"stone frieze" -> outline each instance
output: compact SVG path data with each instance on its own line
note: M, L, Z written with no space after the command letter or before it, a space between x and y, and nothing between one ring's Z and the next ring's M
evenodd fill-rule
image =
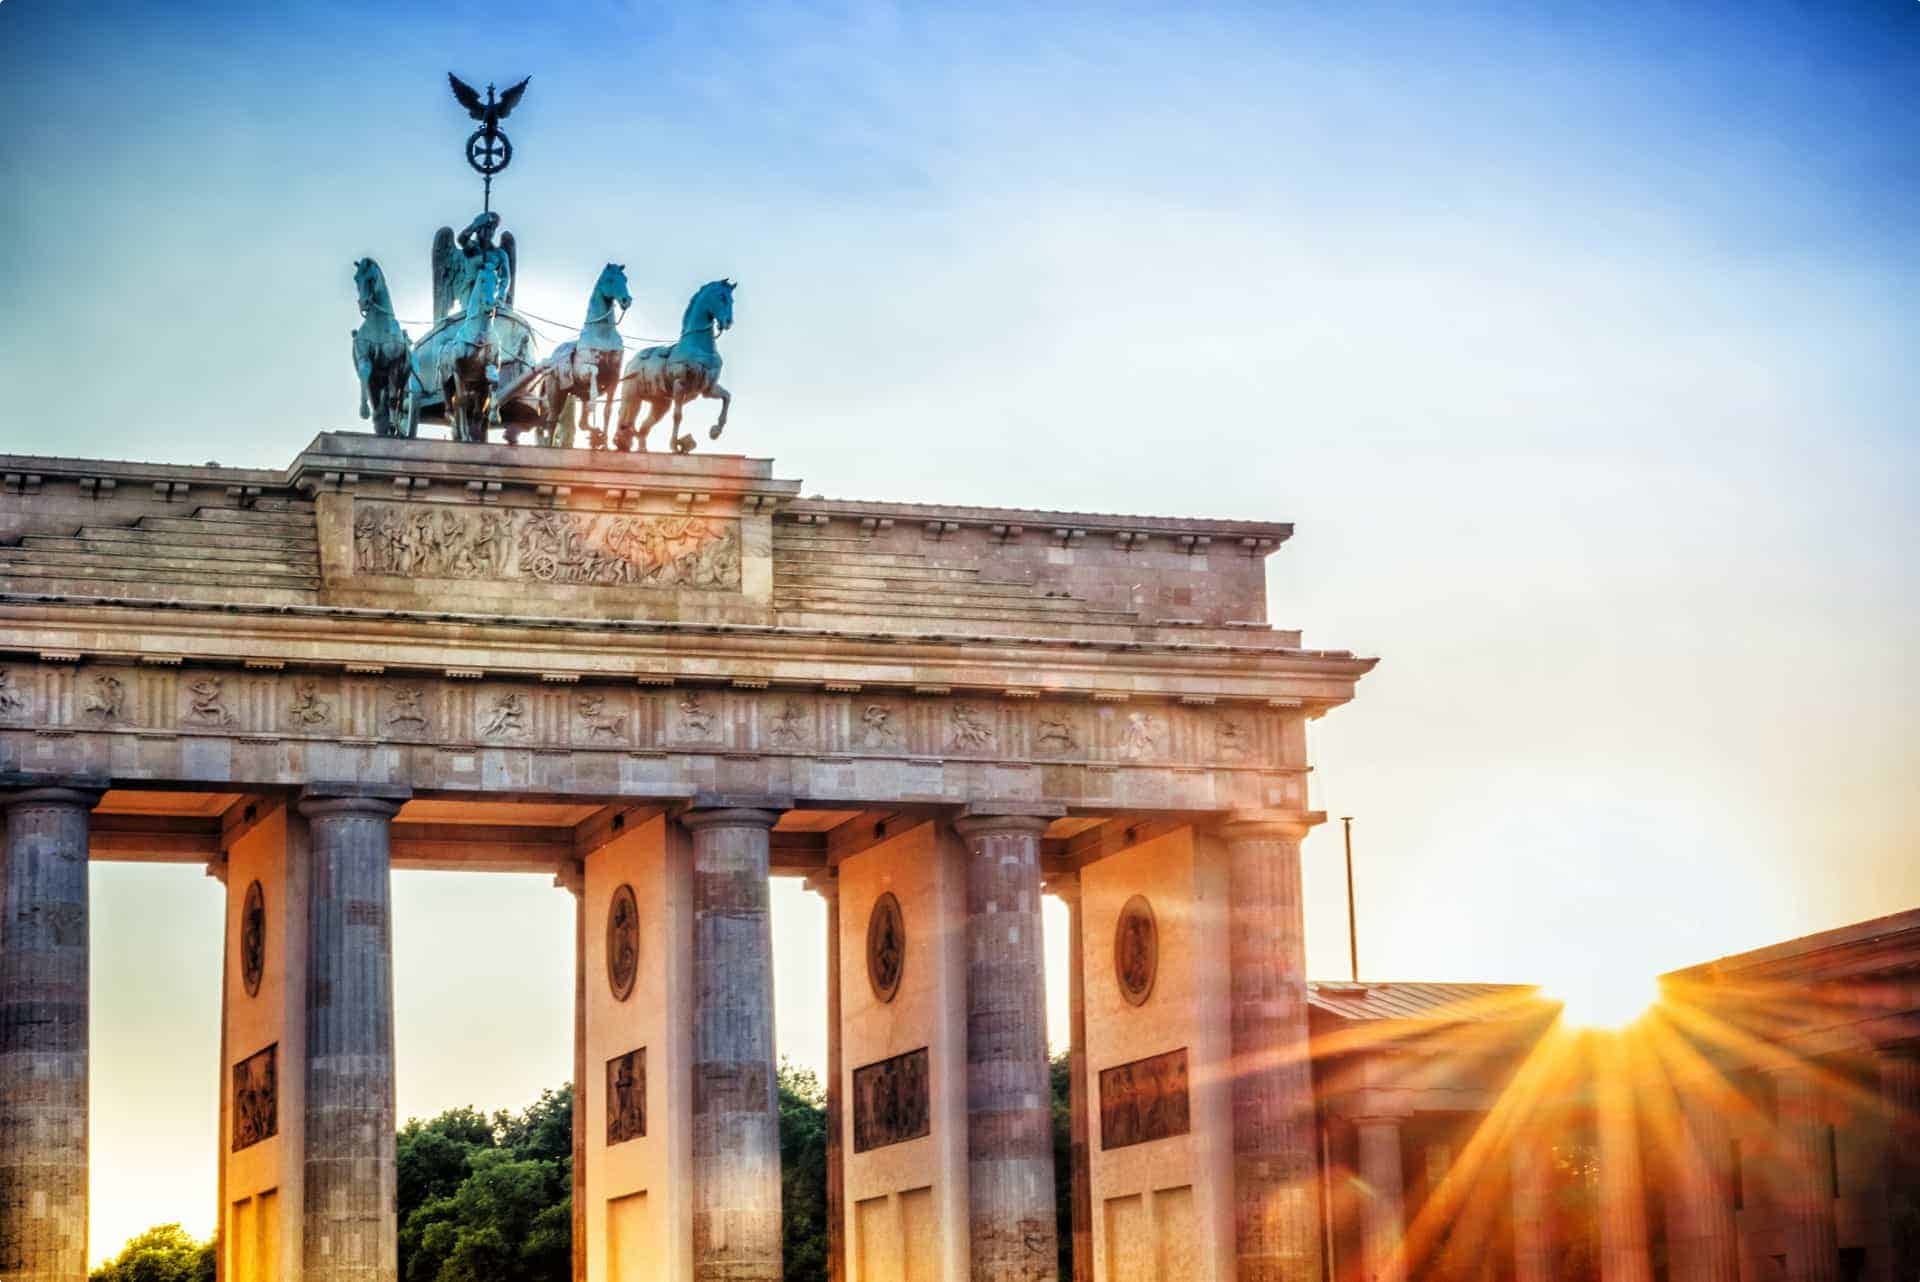
M451 505L365 501L354 503L354 565L356 574L420 579L526 581L548 584L640 588L738 591L741 585L741 538L738 520L678 515L455 507Z

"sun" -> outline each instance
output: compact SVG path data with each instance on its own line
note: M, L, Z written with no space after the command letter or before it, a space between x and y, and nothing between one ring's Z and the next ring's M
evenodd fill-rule
M1660 997L1657 984L1651 975L1625 967L1612 968L1599 965L1566 975L1543 990L1543 995L1562 1003L1562 1017L1569 1026L1592 1029L1619 1029L1636 1022Z

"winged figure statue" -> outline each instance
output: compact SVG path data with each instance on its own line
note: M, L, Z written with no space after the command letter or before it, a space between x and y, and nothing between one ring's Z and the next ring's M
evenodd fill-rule
M457 235L450 226L438 229L432 242L431 267L434 295L434 321L443 320L457 303L464 307L483 262L492 266L499 284L499 300L512 307L517 266L517 247L511 232L500 231L501 216L491 211L477 216Z

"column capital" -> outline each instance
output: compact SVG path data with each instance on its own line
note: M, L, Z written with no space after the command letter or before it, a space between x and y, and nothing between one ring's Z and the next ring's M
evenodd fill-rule
M109 786L109 782L104 776L83 774L41 774L17 771L0 771L0 811L24 804L74 806L89 810L95 807Z
M971 802L962 807L954 821L955 828L963 837L1001 833L1031 833L1037 835L1045 831L1052 821L1065 815L1065 806L1060 803L1006 800L997 801Z
M340 782L312 782L303 787L298 804L299 811L309 818L353 814L361 814L389 818L397 814L402 804L412 797L412 789L406 785L344 781Z
M1082 891L1082 883L1079 869L1067 869L1043 874L1042 893L1050 894L1071 905L1076 905L1081 901Z
M556 869L553 881L554 887L567 891L577 899L584 893L584 864L578 859L563 861Z
M1324 811L1298 812L1271 810L1235 810L1219 815L1209 826L1210 830L1229 840L1244 839L1303 839L1313 827L1325 822L1326 815Z
M839 893L837 869L829 867L816 870L805 877L802 884L804 890L821 895L822 899L830 902L837 901Z
M761 794L715 794L696 794L689 808L679 814L678 821L685 827L695 830L706 828L772 828L784 812L793 806L792 796Z

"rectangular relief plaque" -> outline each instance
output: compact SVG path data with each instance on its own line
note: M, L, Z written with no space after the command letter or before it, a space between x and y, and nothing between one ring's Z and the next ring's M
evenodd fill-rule
M646 1048L639 1048L607 1060L607 1144L611 1145L646 1136Z
M513 581L615 587L736 591L741 587L741 534L738 520L683 515L464 508L445 504L405 503L359 500L354 505L354 565L356 574L426 579Z
M1101 1149L1109 1150L1189 1133L1188 1049L1180 1049L1100 1071Z
M231 1122L231 1148L237 1152L277 1135L277 1042L233 1066L233 1088Z
M858 1153L930 1135L929 1049L922 1048L854 1069L852 1077L854 1113L854 1149Z

